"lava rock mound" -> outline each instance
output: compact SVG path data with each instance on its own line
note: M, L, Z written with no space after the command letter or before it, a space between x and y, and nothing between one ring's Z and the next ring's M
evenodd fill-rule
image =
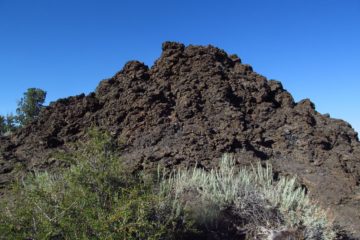
M164 42L161 56L150 69L139 61L130 61L113 77L101 82L94 93L61 99L47 106L37 120L10 136L0 138L0 187L4 188L13 179L17 163L26 164L26 169L56 167L56 160L51 153L60 149L65 150L73 143L84 138L86 130L93 125L110 132L116 138L129 167L134 170L154 168L160 163L168 167L179 165L189 166L197 163L207 169L216 166L222 154L231 152L237 158L239 164L246 165L258 160L270 162L277 174L288 175L297 175L312 197L333 212L337 222L356 237L360 237L360 145L357 134L348 123L318 113L310 100L294 101L290 93L286 91L278 81L269 80L253 71L251 66L243 64L236 55L229 55L222 50L212 46L185 46L179 43Z

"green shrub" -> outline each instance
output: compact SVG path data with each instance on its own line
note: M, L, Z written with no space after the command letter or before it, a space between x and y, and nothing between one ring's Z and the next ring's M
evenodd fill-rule
M62 160L72 163L70 167L59 172L50 173L46 172L37 172L23 180L19 180L13 187L12 193L1 199L0 239L166 239L172 239L182 232L182 225L184 232L188 231L182 222L181 216L177 219L171 219L164 213L169 208L164 200L157 194L152 181L140 176L134 176L124 171L121 160L114 151L114 146L109 136L95 131L90 131L91 141L78 146L78 150L70 155L64 155Z

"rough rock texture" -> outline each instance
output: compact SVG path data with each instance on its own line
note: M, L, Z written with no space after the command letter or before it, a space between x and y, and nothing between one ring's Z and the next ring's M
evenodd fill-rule
M150 69L139 61L130 61L112 78L101 82L94 93L61 99L49 105L36 121L9 137L1 137L0 142L0 186L5 187L13 177L16 163L24 163L28 168L56 166L56 160L49 155L57 149L65 149L73 142L84 137L85 130L93 125L108 130L118 141L124 156L131 168L136 169L152 168L160 162L169 167L176 165L192 165L196 162L207 168L215 166L223 153L232 153L237 156L239 164L248 164L258 160L271 162L278 174L298 175L311 196L333 212L337 222L360 238L360 145L357 135L348 123L317 113L311 100L306 99L296 103L291 96L278 81L269 80L253 71L251 66L242 64L239 58L212 46L185 46L179 43L165 42L161 56Z

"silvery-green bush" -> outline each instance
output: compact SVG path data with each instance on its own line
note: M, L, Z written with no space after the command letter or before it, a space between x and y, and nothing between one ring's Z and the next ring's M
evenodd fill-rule
M215 228L223 211L231 212L233 219L243 219L239 223L245 225L259 235L263 233L264 229L277 231L287 229L291 229L295 231L301 231L305 239L334 239L335 235L332 224L325 211L311 201L303 189L297 186L295 177L291 178L281 177L278 181L274 181L271 165L267 164L264 168L259 163L251 168L235 169L235 159L228 155L224 155L220 162L218 169L207 171L196 167L192 169L173 171L161 184L161 193L172 201L172 214L176 215L183 209L189 212L198 224ZM245 226L237 226L241 228Z

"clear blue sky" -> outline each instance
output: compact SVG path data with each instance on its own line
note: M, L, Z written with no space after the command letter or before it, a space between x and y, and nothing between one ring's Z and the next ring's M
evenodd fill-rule
M291 92L297 101L308 97L315 103L318 111L350 122L354 128L360 131L360 0L246 0L218 0L138 1L45 0L0 0L0 115L16 111L16 102L29 87L38 87L48 91L48 101L94 90L100 80L111 76L120 69L127 60L136 59L151 65L161 52L161 42L168 40L178 41L188 44L213 44L229 52L238 54L244 62L252 65L255 71L269 78L282 81L285 88Z

